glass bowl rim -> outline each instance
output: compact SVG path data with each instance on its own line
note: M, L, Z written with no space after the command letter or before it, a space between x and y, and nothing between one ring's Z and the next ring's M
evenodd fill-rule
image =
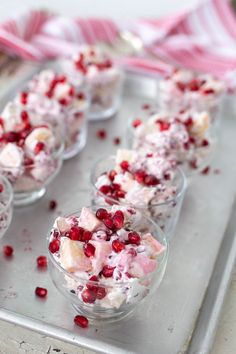
M3 180L4 187L6 185L9 191L9 197L7 201L6 205L2 206L0 206L0 213L2 213L10 207L13 201L14 194L12 186L10 182L7 177L1 174L0 175L0 181Z

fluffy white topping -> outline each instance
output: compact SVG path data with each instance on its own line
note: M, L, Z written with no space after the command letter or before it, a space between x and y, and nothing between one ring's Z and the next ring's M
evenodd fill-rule
M0 163L3 167L4 166L12 168L19 168L21 165L23 161L23 153L22 149L16 146L15 144L11 143L7 143L3 148L0 153Z
M33 152L37 143L40 142L44 143L48 150L52 149L55 145L55 138L52 132L49 128L43 127L38 127L40 128L35 128L27 137L25 140L25 146L29 151Z
M34 78L29 82L29 89L36 92L43 94L45 94L48 90L50 86L51 81L55 78L55 73L51 70L43 70Z
M25 107L30 110L35 112L39 115L42 115L49 114L53 116L58 116L61 112L61 108L58 102L55 100L50 99L45 96L42 95L34 92L29 92L27 96L27 103L24 105L22 105L22 110ZM21 96L22 95L18 94L15 100L17 104L21 105Z
M4 129L6 132L11 131L18 131L22 129L21 109L19 105L13 102L9 102L5 107L2 113L1 112L1 117L3 121L4 127Z

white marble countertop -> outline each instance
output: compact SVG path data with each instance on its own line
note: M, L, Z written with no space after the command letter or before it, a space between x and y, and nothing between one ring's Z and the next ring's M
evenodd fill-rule
M75 15L82 16L100 16L109 15L114 18L125 19L141 16L148 16L157 17L190 7L199 2L198 0L167 0L163 1L149 0L137 2L136 0L115 0L111 1L105 0L99 0L94 7L94 0L50 0L50 9L54 10L67 16ZM70 354L91 354L92 352L55 340L8 323L0 321L0 354L42 354L46 353L51 354L59 353ZM212 350L212 354L236 354L236 304L235 300L236 296L236 268L231 283L226 299L219 325L214 345ZM31 8L48 8L48 0L24 0L24 2L17 0L0 1L0 21L8 18L14 14L14 16Z

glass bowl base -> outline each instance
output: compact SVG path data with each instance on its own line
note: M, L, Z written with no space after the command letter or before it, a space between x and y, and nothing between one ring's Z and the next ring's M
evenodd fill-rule
M92 112L91 110L89 113L89 121L96 121L105 120L111 118L117 113L119 106L119 104L118 104L104 110L100 109L102 110Z
M17 191L14 195L14 199L13 202L14 206L26 206L31 204L35 202L39 199L43 197L46 192L46 188L41 188L41 189L34 192L17 193Z
M82 151L86 144L86 136L85 136L77 142L71 146L65 149L64 153L63 154L63 160L67 160L72 158L74 157Z
M78 314L82 315L89 319L92 324L96 325L100 323L113 323L117 321L119 321L132 316L135 309L136 308L133 308L128 311L121 311L117 310L109 309L106 311L102 311L99 313L94 313L78 306L79 305L72 304L72 305Z

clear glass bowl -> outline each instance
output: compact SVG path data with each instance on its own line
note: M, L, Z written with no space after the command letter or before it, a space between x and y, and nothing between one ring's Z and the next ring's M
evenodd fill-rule
M148 203L145 207L137 204L133 205L124 200L122 203L122 199L118 201L102 193L96 188L95 184L99 176L103 173L114 169L115 163L115 156L108 156L110 157L103 158L97 161L93 167L91 173L92 195L91 201L93 205L111 205L116 204L126 206L128 205L133 207L142 211L143 214L155 221L158 225L165 233L168 240L169 240L174 236L175 230L179 217L187 185L186 179L184 174L180 168L177 168L173 181L168 183L177 187L176 195L169 199L164 202L156 203Z
M87 100L80 108L76 108L70 107L63 110L64 119L65 127L65 150L63 155L63 159L66 160L71 158L75 156L85 147L87 139L87 127L88 115L89 103Z
M132 280L125 282L118 282L104 283L97 281L89 281L75 275L64 270L49 251L49 269L50 275L54 284L57 288L74 307L80 313L84 315L93 321L102 320L114 321L122 318L134 311L141 302L156 291L162 280L165 272L168 256L168 243L162 230L151 220L142 215L139 223L133 224L133 229L138 232L150 232L156 240L158 240L165 248L163 252L157 256L157 266L154 271L141 278L131 278ZM101 294L103 294L101 299L97 298L94 303L84 303L80 296L81 291L88 286L99 288ZM106 296L123 296L123 301L116 307L110 307L106 301ZM80 215L80 211L78 211L66 216ZM50 242L50 234L47 239L47 249ZM97 210L99 207L92 207L93 210Z
M64 148L64 139L63 126L57 117L51 117L50 124L49 124L54 134L56 141L55 148L45 157L37 160L37 162L30 162L32 161L25 162L17 167L8 166L0 164L0 173L7 177L12 185L14 193L14 200L13 202L15 206L22 206L30 204L41 198L46 193L46 187L56 176L60 170L62 165ZM43 124L43 119L40 123Z
M0 176L0 191L1 189L0 196L0 239L2 238L9 227L10 224L12 219L13 211L13 191L10 183L7 179L7 178L1 175Z
M89 120L93 121L104 120L109 118L113 116L118 111L121 101L121 97L124 78L123 72L116 67L108 70L101 71L97 73L92 77L87 77L87 83L90 96L90 102L91 102L89 114Z

